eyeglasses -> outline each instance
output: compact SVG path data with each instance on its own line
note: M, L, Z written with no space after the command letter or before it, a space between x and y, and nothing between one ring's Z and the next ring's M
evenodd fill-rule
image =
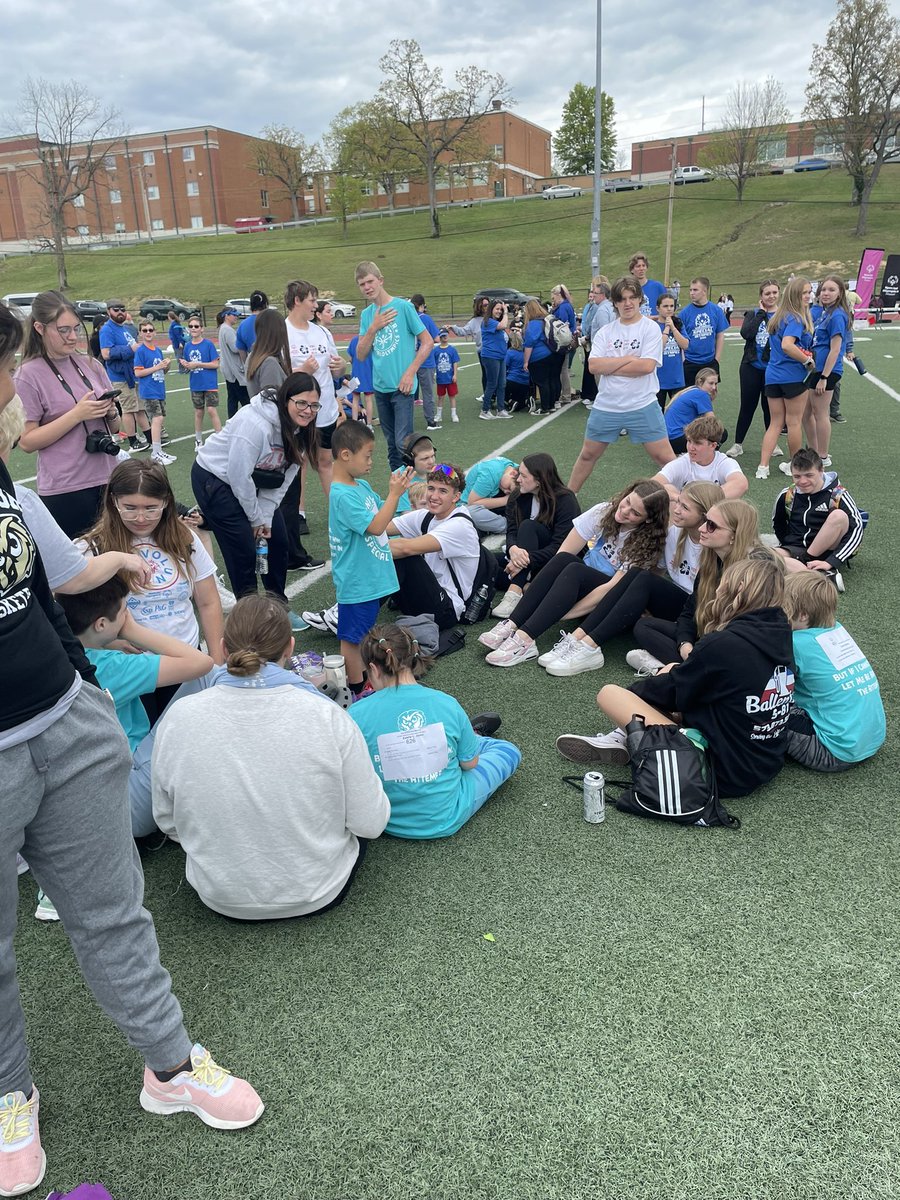
M66 338L73 336L77 338L84 334L84 327L80 324L73 326L56 326L57 333L62 337Z
M321 404L317 402L310 402L304 399L293 396L289 398L289 403L300 410L305 411L318 412L321 408Z
M724 526L713 521L707 516L701 524L710 532L714 533L717 531L725 528Z
M116 506L121 516L133 519L144 517L148 519L152 519L160 517L166 509L166 504L155 505L145 507L121 504L116 500Z

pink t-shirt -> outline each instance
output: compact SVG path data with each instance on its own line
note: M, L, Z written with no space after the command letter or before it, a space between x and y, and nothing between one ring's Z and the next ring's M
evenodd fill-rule
M37 490L40 495L59 495L106 484L116 463L115 457L102 453L87 453L84 448L87 429L104 429L102 420L90 420L73 428L54 443L37 452ZM43 425L69 411L88 389L70 359L55 360L55 366L72 391L75 399L65 390L43 358L29 359L19 367L15 376L17 391L23 403L27 421ZM94 360L79 354L77 362L85 377L92 383L98 396L112 387L105 370Z

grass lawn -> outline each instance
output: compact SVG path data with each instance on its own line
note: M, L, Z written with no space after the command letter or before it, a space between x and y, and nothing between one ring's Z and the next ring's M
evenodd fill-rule
M485 667L475 629L464 651L438 663L427 682L456 695L469 711L496 708L525 756L519 773L452 840L420 844L384 838L374 844L345 905L320 919L244 926L206 911L184 879L182 852L172 843L144 855L148 904L190 1028L224 1064L252 1078L269 1106L259 1126L242 1133L216 1134L185 1115L164 1125L139 1109L140 1063L91 1002L60 926L34 922L35 884L28 874L20 881L19 963L49 1164L47 1185L64 1190L86 1178L103 1180L114 1196L326 1200L564 1200L896 1197L900 1164L896 1037L896 966L898 753L893 736L873 762L831 779L788 766L770 787L730 805L744 823L737 833L668 827L609 812L604 825L584 824L579 796L560 783L575 768L555 754L557 732L597 732L596 690L604 682L629 682L625 639L609 644L605 670L567 680L550 678L531 662L506 672ZM897 432L900 415L900 332L878 330L856 348L892 395L849 370L832 452L844 482L872 517L864 546L848 578L839 613L879 672L892 734L898 710L896 600ZM540 449L554 453L565 478L581 444L585 412L577 405L545 423L523 416L489 427L475 419L476 366L462 371L461 422L436 436L440 458L468 465L522 436L511 457ZM581 494L584 508L654 469L647 456L624 441L610 449ZM191 409L186 395L173 394L168 422L179 459L170 471L179 496L189 498ZM783 477L752 481L762 428L758 416L743 458L764 531ZM718 408L731 431L737 415L738 343L728 341ZM305 587L294 607L319 607L333 600L331 580L290 577ZM310 548L326 556L323 498L310 487ZM373 486L384 487L388 471L380 434ZM33 458L15 453L13 477L33 475ZM310 630L301 645L331 648L333 640ZM302 787L303 730L297 730L297 778Z
M346 301L358 299L352 270L359 259L374 258L397 294L425 293L434 314L470 313L472 293L483 286L509 286L546 294L561 279L579 296L588 277L592 197L550 202L536 199L441 212L443 237L431 240L426 212L351 222L346 240L336 224L261 235L188 238L101 252L73 251L67 257L72 297L102 299L122 293L130 305L143 297L171 296L209 306L208 319L225 300L261 287L278 303L287 278L307 278ZM835 270L854 277L864 245L892 248L898 227L900 167L885 167L873 195L867 239L855 238L856 210L849 207L850 183L844 171L761 178L750 183L743 205L736 202L733 188L724 182L676 188L671 275L685 284L697 272L711 277L714 295L730 290L739 306L755 302L757 281L770 273L784 279L792 269L816 277ZM601 265L611 279L623 271L636 248L650 255L652 277L663 277L668 189L655 185L639 192L603 195ZM53 258L43 254L0 262L0 294L56 286Z

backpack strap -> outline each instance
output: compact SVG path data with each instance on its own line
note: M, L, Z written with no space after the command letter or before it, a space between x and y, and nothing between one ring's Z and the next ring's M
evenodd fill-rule
M452 564L452 561L448 556L445 561L457 592L464 604L468 603L469 598L464 595L457 575ZM474 528L474 522L468 513L460 509L456 509L444 519L450 519L455 516L459 515L467 519ZM420 533L426 533L432 522L434 517L433 513L429 511L423 520Z

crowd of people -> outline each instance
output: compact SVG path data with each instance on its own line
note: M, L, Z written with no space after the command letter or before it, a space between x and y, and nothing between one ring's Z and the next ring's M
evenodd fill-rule
M360 262L355 276L366 306L345 358L334 343L329 305L308 280L286 284L283 317L256 291L248 318L223 308L214 342L195 316L160 349L152 321L130 329L125 303L111 300L92 355L81 352L78 313L60 292L38 295L26 327L0 305L0 753L6 794L0 830L0 1196L34 1189L45 1171L13 956L18 872L34 872L45 916L60 916L96 1000L146 1060L140 1104L154 1114L190 1111L215 1128L241 1128L259 1119L264 1104L250 1084L226 1072L187 1033L159 953L134 840L160 830L182 845L187 880L210 910L243 921L308 918L343 903L372 838L443 838L454 835L520 767L522 750L498 735L497 714L467 714L457 699L421 682L435 656L450 649L461 622L498 618L478 636L490 668L535 664L556 678L603 670L612 639L631 635L632 687L603 686L597 703L615 727L605 734L560 733L557 748L574 762L628 762L625 726L633 717L697 730L715 763L721 796L744 796L774 778L788 757L815 771L842 772L874 755L886 733L876 672L836 613L845 573L864 536L865 517L830 463L830 422L853 327L844 281L826 276L814 305L808 280L762 281L757 308L743 316L739 414L733 446L715 411L730 296L711 304L709 279L695 277L683 308L637 252L617 279L595 276L580 315L563 283L553 288L550 306L479 298L467 325L437 327L422 295L393 296L376 263ZM485 458L470 470L438 460L431 432L460 418L457 337L474 339L481 369L480 419L547 413L580 399L591 411L567 483L550 453ZM287 604L287 572L324 565L305 551L305 490L314 471L326 498L335 605L297 615ZM174 363L188 378L195 430L192 507L178 502L167 472L176 458L165 450L166 378ZM757 476L764 479L786 428L785 483L765 532L738 459L758 407L766 424ZM649 473L583 511L578 495L604 452L624 434L653 460ZM294 636L311 626L335 636L346 693L324 690L303 667ZM14 445L37 456L37 491L12 482L6 464ZM391 473L385 498L367 480L383 442ZM227 421L219 420L219 369L227 386ZM566 622L554 644L541 654L537 639ZM571 387L577 349L585 355L579 388ZM414 430L416 398L421 397L426 432ZM231 588L217 577L217 549Z

